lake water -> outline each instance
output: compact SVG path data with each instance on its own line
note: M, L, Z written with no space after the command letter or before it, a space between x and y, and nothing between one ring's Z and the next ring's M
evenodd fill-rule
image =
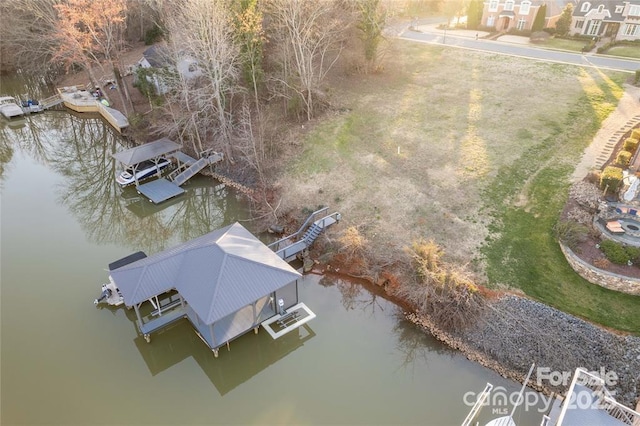
M100 119L51 111L10 123L0 122L1 394L1 425L42 424L71 425L118 424L144 425L174 424L431 425L459 425L469 410L462 397L468 392L480 392L487 381L516 393L521 385L504 379L435 341L404 320L397 306L353 283L307 274L300 286L300 297L318 316L313 321L280 339L272 340L263 330L257 335L250 333L231 343L230 352L223 348L217 360L185 321L154 337L149 345L137 334L131 310L95 307L93 301L107 277L106 264L139 249L151 254L239 220L251 230L248 212L235 194L204 176L186 184L187 194L156 207L138 197L135 191L122 191L113 180L117 170L110 154L123 147L117 135ZM522 412L520 425L539 425L539 415L536 411ZM489 409L483 419L492 417Z

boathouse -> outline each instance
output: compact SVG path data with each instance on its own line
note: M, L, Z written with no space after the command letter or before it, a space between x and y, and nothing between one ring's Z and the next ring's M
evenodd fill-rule
M240 224L235 223L156 254L133 261L110 271L111 278L121 292L126 306L135 309L138 329L149 343L151 332L156 332L185 317L190 321L199 337L218 355L218 349L238 337L252 330L257 333L261 323L274 338L300 326L316 316L303 304L298 302L298 281L302 275ZM279 323L280 330L273 335L270 324Z

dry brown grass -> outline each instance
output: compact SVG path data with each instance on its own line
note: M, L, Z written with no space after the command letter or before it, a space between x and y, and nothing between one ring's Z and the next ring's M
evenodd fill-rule
M481 191L503 165L511 165L526 149L550 136L559 125L558 118L583 89L575 68L537 63L522 59L395 41L383 74L336 80L333 97L342 112L315 125L306 137L305 152L296 159L279 182L283 192L283 210L324 204L341 211L346 223L358 225L373 244L386 252L399 250L410 241L423 237L433 239L444 246L449 260L465 264L475 257L475 252L487 235L488 215L482 208Z

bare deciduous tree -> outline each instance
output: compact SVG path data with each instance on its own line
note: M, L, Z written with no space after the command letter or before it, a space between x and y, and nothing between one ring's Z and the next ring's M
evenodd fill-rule
M126 0L68 0L53 6L58 14L57 29L55 37L59 44L54 54L54 60L60 60L69 66L78 64L88 71L93 84L98 84L91 71L92 65L96 65L103 70L103 62L109 64L118 84L118 90L126 115L127 113L125 98L129 99L126 93L121 92L127 88L123 83L120 59L124 46L124 28L126 12Z
M57 1L53 0L14 0L0 2L0 15L2 19L2 25L0 25L0 35L2 62L6 64L10 62L12 66L25 72L40 76L49 74L52 69L52 56L59 46L54 34L57 26L57 14L54 8Z
M164 17L169 34L169 44L173 62L177 67L176 79L171 83L172 97L184 112L180 120L183 134L194 138L194 145L201 149L210 146L223 151L229 160L233 161L232 145L234 128L232 113L234 95L243 89L239 85L240 66L240 51L234 40L234 29L233 20L227 3L221 0L186 0L179 3L165 3Z
M280 88L279 94L290 98L294 96L302 102L308 120L314 116L316 99L321 89L321 85L327 74L338 58L345 34L345 8L341 8L338 0L311 1L305 0L266 0L264 6L271 19L270 34L279 49L279 63L280 75L273 77Z

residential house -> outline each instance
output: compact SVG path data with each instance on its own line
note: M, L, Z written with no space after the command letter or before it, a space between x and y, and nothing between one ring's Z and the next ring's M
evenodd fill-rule
M588 35L596 37L610 37L617 40L640 40L640 0L580 0L574 10L570 32L574 34Z
M187 56L183 57L175 66L171 61L168 49L163 44L151 46L143 52L143 57L137 62L137 67L161 69L174 69L184 78L188 80L197 77L203 73L199 68L196 60ZM152 83L157 94L163 94L167 93L169 89L167 84L163 79L160 73L153 73L146 78Z
M564 8L572 0L551 0L547 1L537 0L486 0L484 4L481 26L490 28L494 28L498 31L507 31L511 30L530 31L540 8L544 4L546 4L546 14L544 27L554 27Z

